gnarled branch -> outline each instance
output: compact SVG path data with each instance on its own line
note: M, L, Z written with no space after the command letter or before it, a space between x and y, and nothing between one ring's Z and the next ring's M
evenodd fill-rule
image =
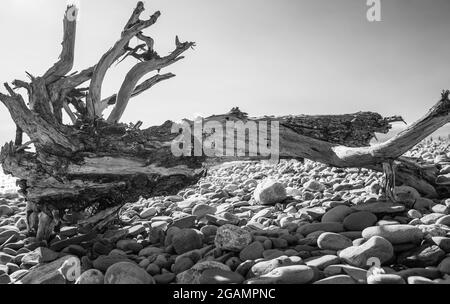
M43 77L48 84L64 76L71 71L73 67L74 57L75 42L76 30L76 18L72 15L74 10L78 10L78 8L72 5L68 6L66 12L64 16L63 27L64 30L62 46L62 51L60 55L59 61L54 64L43 76Z
M154 24L160 15L159 11L155 12L148 20L142 21L138 19L143 10L143 6L142 2L139 2L120 38L110 50L104 54L94 69L90 85L89 94L87 98L87 110L89 119L100 115L101 89L104 77L108 69L116 59L125 53L125 47L134 36L144 29ZM134 22L133 24L129 24L129 22Z
M115 123L119 121L124 112L130 98L131 97L138 82L143 76L153 71L161 69L176 62L184 57L180 55L188 49L194 46L195 42L188 42L180 43L177 36L176 39L176 49L170 54L162 58L157 57L147 61L136 64L128 73L125 78L117 95L117 100L116 104L108 118L107 121L111 123Z

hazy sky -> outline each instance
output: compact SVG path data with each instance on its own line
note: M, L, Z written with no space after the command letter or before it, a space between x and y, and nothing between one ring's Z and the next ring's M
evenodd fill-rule
M163 13L156 25L144 31L155 39L155 49L162 55L174 49L174 37L178 34L182 40L196 41L198 47L185 53L185 59L168 68L163 72L174 72L178 76L158 85L131 101L122 119L126 122L143 120L146 126L159 124L168 119L192 118L195 112L205 115L224 113L236 105L251 115L318 114L349 113L361 110L377 111L384 116L402 114L408 122L412 122L424 114L439 99L441 89L450 87L450 0L382 0L381 11L382 22L369 23L366 18L366 0L146 0L145 18L158 9ZM54 63L59 54L62 35L62 20L66 2L61 0L2 0L0 12L0 34L2 45L0 52L0 82L11 81L16 78L25 79L25 70L35 75L41 75ZM137 1L133 0L82 0L76 40L76 71L95 64L101 56L117 40ZM117 91L127 71L135 61L131 59L108 73L103 88L104 98ZM14 138L14 127L5 106L0 106L0 142Z

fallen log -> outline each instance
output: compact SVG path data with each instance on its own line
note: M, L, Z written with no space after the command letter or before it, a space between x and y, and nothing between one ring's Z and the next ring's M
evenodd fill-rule
M444 91L438 103L421 119L387 142L375 145L368 144L376 133L388 133L392 122L403 120L398 116L384 118L377 113L361 112L352 114L315 116L297 115L278 117L269 116L253 118L235 108L223 115L213 115L201 120L202 125L216 126L195 131L196 121L185 120L180 125L167 120L163 125L141 130L140 124L124 124L119 121L130 99L160 82L175 77L171 73L159 74L160 70L167 67L183 58L182 54L194 46L194 42L182 42L176 37L174 50L168 55L161 57L153 50L153 40L141 32L155 23L161 14L157 11L148 20L141 20L140 16L144 9L143 4L139 2L116 43L101 58L97 64L80 72L69 74L73 65L76 22L73 18L64 18L63 50L59 61L41 77L30 76L30 82L14 80L15 89L5 83L7 94L0 93L0 98L17 126L16 141L8 143L1 150L0 159L4 172L18 178L21 191L28 203L27 219L30 232L36 233L38 239L48 239L67 212L89 209L94 217L83 223L94 228L104 228L118 210L115 206L135 201L140 197L174 194L185 187L194 184L206 173L209 164L239 159L269 159L275 156L259 153L262 146L274 153L277 159L309 159L338 167L363 167L380 171L395 163L395 175L397 181L414 187L425 196L435 198L449 193L448 187L441 188L435 183L437 168L426 168L401 156L419 142L450 121L449 91ZM141 60L130 70L117 94L106 98L101 98L101 89L105 73L113 63L128 54ZM141 39L145 44L142 54L128 46L133 36ZM191 143L183 145L181 156L172 150L181 137ZM29 106L16 91L16 87L27 89ZM248 130L249 136L234 136L242 130L235 126L239 124ZM67 124L62 121L62 110L69 115L71 123ZM213 154L203 153L204 141L213 150ZM103 117L103 111L112 105L113 109L108 118ZM228 156L217 153L222 145L227 147ZM30 137L30 142L22 144L22 131ZM156 71L155 75L140 83L144 75ZM256 136L250 136L252 124L256 125ZM193 129L193 133L181 134L179 130ZM30 144L34 144L35 152L26 151ZM229 122L235 123L230 130L226 127ZM88 88L81 86L89 81ZM250 150L257 145L256 153ZM229 137L233 144L229 148ZM273 134L267 130L277 130Z

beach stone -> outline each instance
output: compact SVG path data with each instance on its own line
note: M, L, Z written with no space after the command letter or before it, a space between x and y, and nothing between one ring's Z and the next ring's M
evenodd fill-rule
M0 274L0 285L3 284L9 284L11 281L11 279L8 274Z
M322 223L311 223L301 226L297 229L297 232L302 234L303 235L309 235L309 234L317 231L328 232L342 232L344 231L344 227L342 223L332 222L326 222Z
M104 282L104 276L102 272L96 269L89 269L82 273L78 279L76 280L75 284L103 284Z
M437 222L440 218L444 217L444 214L438 213L431 213L424 216L420 219L423 224L427 225L437 223ZM449 218L450 220L450 215Z
M117 263L122 262L133 262L125 256L121 255L109 255L107 256L103 255L98 257L93 261L93 267L103 272L104 272L111 266Z
M130 250L134 252L139 252L143 249L141 244L138 244L136 240L132 239L121 239L123 240L119 240L116 244L116 247L124 251L126 251Z
M435 179L436 184L441 185L450 185L450 173L446 174L437 176L436 181Z
M176 275L176 282L179 284L200 284L200 278L202 274L205 270L212 269L218 269L226 271L231 271L231 269L226 265L222 263L215 261L204 261L196 264L191 268Z
M249 271L249 272L248 276L252 277L256 276L260 276L268 273L278 267L285 266L303 264L302 259L297 257L297 260L293 257L288 257L284 255L279 257L264 261L261 261L254 264Z
M358 211L365 211L370 212L375 214L384 213L397 213L402 212L405 210L405 206L400 204L396 204L391 202L377 201L379 202L374 202L366 203L358 205L352 207L353 210Z
M444 204L436 204L432 206L431 211L435 213L440 213L446 215L449 213L449 206L447 206Z
M439 263L438 268L441 273L449 275L450 273L450 257L446 257Z
M20 284L46 284L65 283L66 279L66 266L70 267L80 265L80 260L76 257L72 255L67 255L51 262L40 265L32 268L25 274L21 277L16 282ZM71 268L67 269L70 270Z
M319 248L323 249L336 250L340 250L344 249L353 245L351 240L348 238L342 235L336 233L326 232L321 234L317 240L317 244Z
M7 205L0 205L0 217L3 216L10 216L14 214L14 210L10 207Z
M176 274L183 272L191 268L195 264L190 258L186 257L183 257L176 260L172 267L172 271Z
M216 234L214 242L217 248L222 248L220 249L239 252L240 251L252 242L252 236L248 230L239 227L231 224L227 224L218 228Z
M263 251L264 251L264 247L262 243L258 241L255 241L248 245L240 252L239 257L241 261L251 260L255 260L262 257Z
M421 197L417 199L416 198L415 204L414 202L413 208L418 210L422 212L422 211L424 212L428 210L431 210L432 208L435 204L431 199Z
M395 274L377 274L373 275L369 275L367 279L367 284L406 284L404 279L400 276Z
M314 277L314 271L311 267L304 265L291 265L289 266L285 266L279 267L274 269L268 273L256 278L249 279L244 283L251 284L305 284L311 282Z
M164 250L161 248L153 246L147 246L139 251L138 256L148 257L149 256L158 254L163 253Z
M2 244L11 238L10 242L15 242L19 236L20 235L15 226L14 228L16 229L12 229L8 227L5 231L0 232L0 244Z
M446 236L449 229L446 226L438 224L432 224L428 225L420 225L416 226L423 232L424 238L428 239L431 237L439 237Z
M450 215L446 215L444 216L443 216L437 219L436 224L442 225L446 225L446 226L450 227Z
M441 248L444 252L449 253L450 253L450 238L448 237L431 237L432 241Z
M14 259L14 256L11 255L0 251L0 265L5 265L10 262Z
M52 250L45 247L39 247L23 256L21 262L25 265L32 266L43 263L47 263L53 261L57 259L59 255L58 253Z
M201 248L203 243L200 232L190 228L186 228L174 233L172 240L172 244L177 254L182 254L192 250Z
M377 217L374 213L366 211L358 211L360 212L355 212L346 216L343 222L344 227L346 230L353 231L361 231L368 227L373 226L377 221Z
M420 219L423 215L418 210L414 209L410 209L407 213L408 217L414 219Z
M404 186L396 186L394 190L394 196L396 200L396 201L405 203L410 204L415 202L420 196L419 192L415 189L409 186L408 186L402 185Z
M312 284L356 284L355 280L350 276L348 275L334 275L336 276L331 276L317 281Z
M359 246L352 246L347 248L340 251L338 255L340 259L353 266L364 268L368 267L367 260L374 257L379 259L382 264L390 260L394 255L394 250L392 244L384 238L379 236L373 236L363 244Z
M436 283L427 278L419 276L411 276L407 278L407 283L410 284L434 284Z
M435 266L446 256L445 252L436 245L430 245L424 244L418 248L408 251L401 253L397 258L397 263L402 264L410 268L415 267L420 267Z
M206 215L209 214L214 215L217 210L217 208L206 204L201 204L194 206L192 210L192 215L196 216L197 219L201 219L202 218Z
M282 251L278 249L266 249L268 250L264 250L262 254L264 259L274 259L283 256L287 255Z
M287 196L285 187L283 184L276 181L272 179L266 179L259 183L254 192L254 198L256 202L262 205L273 205L285 200Z
M361 268L343 264L333 264L335 265L330 265L326 267L323 271L326 276L332 276L341 274L345 274L348 275L353 278L356 282L361 283L366 283L367 275L367 270Z
M396 272L396 274L406 279L411 276L417 276L424 277L430 279L436 279L441 277L441 274L438 268L409 268L407 269Z
M303 184L303 188L308 191L315 192L321 192L325 190L326 188L326 186L319 182L314 180L311 180Z
M186 228L190 228L194 227L195 223L195 221L197 217L193 215L189 215L179 218L175 219L172 224L172 225L181 229Z
M152 217L157 214L157 209L154 207L148 207L150 208L146 208L139 214L140 218L144 218L145 219Z
M316 257L311 257L304 260L304 261L307 266L319 268L317 269L322 270L324 269L328 266L335 264L339 264L340 263L340 259L336 255L328 254L329 255L325 255Z
M415 243L419 243L423 238L423 232L417 227L408 225L397 224L391 225L377 226L369 227L363 230L362 234L363 238L367 240L375 236L380 236L384 238L393 244L408 243L408 242Z
M158 274L152 277L155 280L156 284L168 284L175 280L176 276L175 274L170 272L165 272L167 273Z
M339 205L329 210L322 216L321 221L322 222L343 222L344 218L354 211L353 210L353 209L345 205Z
M208 269L202 272L202 273L199 278L199 284L238 284L242 283L245 279L243 276L236 272L219 269L215 268L217 269Z
M104 283L107 284L154 284L155 282L151 275L148 274L144 269L140 268L137 264L130 262L119 262L110 266L107 270L104 277Z
M9 276L12 282L14 282L21 279L23 277L30 272L28 269L20 269L10 274Z
M179 208L183 210L193 208L195 205L207 203L208 200L204 197L191 197L187 199L176 203Z

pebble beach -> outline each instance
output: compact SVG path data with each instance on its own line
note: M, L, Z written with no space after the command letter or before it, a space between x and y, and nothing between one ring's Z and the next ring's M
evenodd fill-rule
M66 216L60 230L47 244L27 234L26 215L26 202L18 193L14 178L1 174L0 179L0 284L124 284L206 284L443 284L450 284L450 198L435 200L423 197L413 188L403 185L395 188L396 203L387 200L383 193L383 174L366 169L350 168L336 168L307 160L303 162L290 160L274 164L267 162L231 162L212 168L197 184L171 196L143 198L134 203L124 205L119 212L119 219L103 233L84 231L76 225L76 220L83 219L83 213ZM438 184L450 185L450 139L427 139L404 155L418 158L425 164L437 164L439 168Z

